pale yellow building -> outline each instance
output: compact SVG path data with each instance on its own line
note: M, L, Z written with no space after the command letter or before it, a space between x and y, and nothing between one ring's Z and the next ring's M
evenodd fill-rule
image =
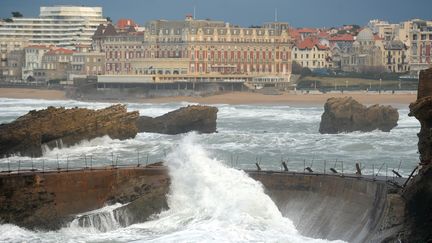
M304 39L298 42L293 46L292 55L292 60L298 62L302 67L306 67L313 70L313 69L330 68L332 67L331 55L331 51L329 47L321 44L319 42L317 39L309 38Z

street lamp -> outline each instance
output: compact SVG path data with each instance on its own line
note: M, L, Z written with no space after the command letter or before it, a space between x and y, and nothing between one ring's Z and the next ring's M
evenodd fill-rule
M380 93L381 91L382 83L382 79L380 78L379 82L380 80Z

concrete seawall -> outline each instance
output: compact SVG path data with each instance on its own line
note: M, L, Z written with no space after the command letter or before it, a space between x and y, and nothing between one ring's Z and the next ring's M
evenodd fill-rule
M132 202L127 209L129 214L141 215L130 222L145 220L151 213L156 213L166 207L166 196L169 186L169 178L166 167L156 166L143 167L115 168L111 167L89 170L62 172L40 172L16 175L0 174L0 222L12 223L29 228L56 229L71 219L74 215L102 207L105 203ZM340 239L352 242L380 242L397 231L402 223L403 219L404 203L399 194L394 193L397 188L382 180L375 181L366 178L344 177L337 175L322 175L298 173L280 172L248 171L249 175L263 184L267 193L273 200L283 214L293 220L296 226L303 235L317 238Z
M331 240L340 239L350 242L380 242L392 235L402 226L404 214L404 202L400 195L395 193L396 188L385 181L336 175L322 175L290 173L249 172L250 176L263 184L267 193L276 204L283 215L291 219L302 234L310 237L330 239Z
M70 220L74 215L103 207L104 205L118 202L125 203L135 200L141 197L164 197L169 187L169 180L166 169L160 166L156 167L149 166L145 168L141 167L117 168L108 167L104 168L56 172L32 172L16 174L0 174L0 222L16 224L31 229L57 229Z

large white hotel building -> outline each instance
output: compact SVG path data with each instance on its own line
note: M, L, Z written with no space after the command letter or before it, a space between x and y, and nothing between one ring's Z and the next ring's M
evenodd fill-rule
M31 44L55 45L61 47L73 49L78 45L91 45L92 37L97 27L108 22L103 16L101 7L64 6L50 6L48 7L40 7L40 13L39 17L33 18L12 18L12 22L0 21L0 37L9 39L26 39Z

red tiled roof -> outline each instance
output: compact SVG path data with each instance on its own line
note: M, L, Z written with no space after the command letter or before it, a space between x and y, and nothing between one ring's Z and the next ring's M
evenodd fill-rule
M319 32L319 30L314 28L301 28L296 30L300 33L315 33Z
M352 35L348 34L338 34L340 35L333 36L328 39L331 41L354 41L354 37Z
M289 33L292 38L296 40L300 39L300 37L301 37L299 32L295 29L289 29Z
M117 27L121 29L124 29L131 26L135 27L138 26L132 19L119 19L116 24Z
M318 35L319 37L326 38L329 36L329 33L322 31L323 32L319 32Z
M315 45L318 49L323 50L330 48L324 45L321 45L318 40L319 39L313 38L306 38L305 40L299 41L294 45L298 46L296 47L303 50L304 49L312 49Z

